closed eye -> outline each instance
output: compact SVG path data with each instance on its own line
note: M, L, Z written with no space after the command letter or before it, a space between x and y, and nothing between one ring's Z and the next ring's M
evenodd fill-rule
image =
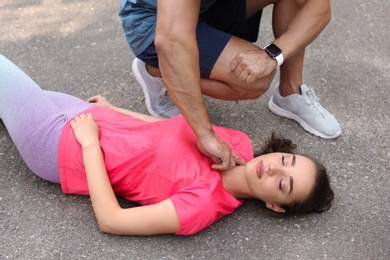
M291 166L295 166L296 158L295 154L293 154L291 165Z
M284 163L285 157L286 156L282 155L282 165L286 164Z
M293 190L293 182L294 182L292 177L290 176L289 180L290 190L288 194L292 194L291 193ZM283 192L282 184L283 178L284 177L282 177L279 182L279 189Z

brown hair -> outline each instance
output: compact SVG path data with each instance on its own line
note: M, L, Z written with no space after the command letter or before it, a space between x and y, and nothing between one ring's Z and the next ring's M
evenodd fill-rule
M313 212L320 213L329 209L334 198L334 193L331 188L329 179L326 168L315 160L305 155L303 155L313 161L315 165L316 171L315 180L315 184L307 199L303 201L296 201L290 204L279 205L286 210L286 214L302 214L309 213ZM260 152L255 152L255 157L264 154L279 152L292 153L297 146L291 140L287 139L280 135L279 136L274 133L273 132L271 137L268 141L262 148Z

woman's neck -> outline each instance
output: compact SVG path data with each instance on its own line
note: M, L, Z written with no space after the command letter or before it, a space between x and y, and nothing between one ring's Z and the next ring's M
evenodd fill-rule
M222 176L223 184L224 188L236 198L239 199L251 198L251 197L245 174L245 166L237 166L232 169L224 172L223 171Z

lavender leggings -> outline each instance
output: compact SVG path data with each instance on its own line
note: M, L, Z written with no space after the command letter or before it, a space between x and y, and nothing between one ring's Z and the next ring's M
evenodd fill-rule
M14 143L28 167L39 177L48 181L58 183L60 182L58 163L58 145L60 134L65 123L92 105L78 98L63 93L47 91L42 90L35 82L14 64L6 58L0 54L0 117L8 131Z

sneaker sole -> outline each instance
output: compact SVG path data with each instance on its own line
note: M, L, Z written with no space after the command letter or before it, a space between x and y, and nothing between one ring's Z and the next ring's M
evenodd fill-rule
M335 135L331 136L324 135L308 125L306 122L296 115L276 105L273 101L273 95L268 103L268 107L270 111L279 116L294 120L300 124L306 131L316 136L326 139L332 139L336 138L341 135L342 130L338 131Z
M132 67L133 73L136 79L141 86L144 93L145 99L145 103L148 111L150 115L161 118L165 118L159 115L152 110L149 96L148 91L146 87L146 84L143 79L139 71L138 64L138 59L134 59L134 60L132 63Z

